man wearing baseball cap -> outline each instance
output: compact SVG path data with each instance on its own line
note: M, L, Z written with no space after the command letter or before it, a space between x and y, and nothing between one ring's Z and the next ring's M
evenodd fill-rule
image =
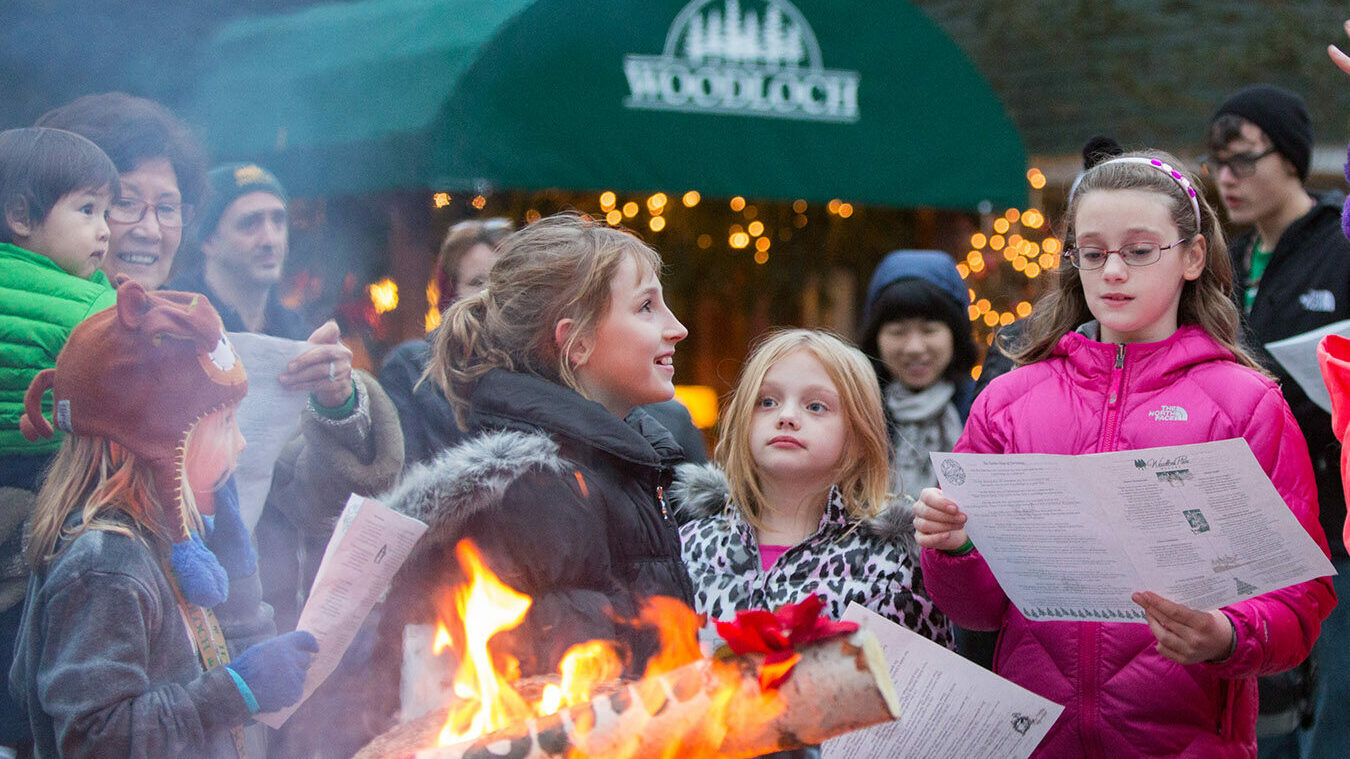
M1339 575L1332 579L1339 597L1350 598L1350 560L1340 534L1347 513L1339 466L1340 448L1333 433L1329 414L1311 401L1295 381L1265 352L1263 345L1350 318L1350 247L1340 226L1343 193L1311 194L1305 187L1314 140L1310 119L1303 98L1287 89L1261 83L1239 90L1221 104L1208 124L1206 172L1215 183L1236 233L1229 247L1234 266L1235 299L1244 312L1245 340L1277 378L1307 441L1317 480L1321 519ZM1257 728L1262 756L1299 756L1296 732L1315 718L1311 738L1312 757L1350 756L1350 715L1344 705L1350 698L1350 604L1341 603L1325 622L1313 657L1318 663L1259 680L1261 713Z

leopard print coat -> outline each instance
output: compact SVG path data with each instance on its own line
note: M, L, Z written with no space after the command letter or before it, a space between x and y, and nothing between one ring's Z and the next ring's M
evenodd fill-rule
M772 608L799 601L814 591L822 597L831 618L840 618L850 602L855 602L949 648L953 647L952 626L930 599L923 587L910 503L898 500L876 517L857 522L847 515L839 491L833 487L818 531L785 552L768 571L763 571L756 532L731 504L728 484L722 471L714 465L680 465L670 492L681 526L682 554L694 584L696 610L716 620L731 620L739 609Z

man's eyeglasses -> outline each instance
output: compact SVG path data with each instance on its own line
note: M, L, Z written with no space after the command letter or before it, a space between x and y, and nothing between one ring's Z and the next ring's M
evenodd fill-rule
M1244 178L1252 176L1256 170L1256 165L1259 160L1277 151L1272 147L1259 153L1248 153L1236 154L1224 159L1213 156L1206 156L1201 159L1201 165L1206 175L1216 177L1224 167L1228 168L1235 178Z
M118 198L110 206L108 216L110 221L123 224L135 224L144 219L149 208L154 207L156 218L161 227L179 228L190 222L194 210L192 205L179 203L153 203L133 198Z
M1089 246L1070 248L1063 253L1063 257L1069 259L1073 266L1080 270L1095 270L1104 267L1111 254L1118 254L1126 265L1132 267L1139 267L1153 264L1160 259L1162 251L1178 246L1187 242L1190 238L1184 238L1166 246L1150 242L1129 243L1116 250L1109 250Z

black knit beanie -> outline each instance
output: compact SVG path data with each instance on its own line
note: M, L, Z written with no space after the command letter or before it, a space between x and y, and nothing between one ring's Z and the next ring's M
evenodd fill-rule
M213 234L220 219L227 207L242 195L259 191L275 195L285 204L288 200L286 192L275 176L265 169L255 164L245 163L236 163L214 167L208 174L209 192L199 217L198 238L204 241Z
M1223 114L1234 114L1258 126L1270 139L1275 149L1293 164L1301 180L1307 180L1314 135L1304 99L1294 92L1272 85L1260 84L1246 87L1228 98L1216 111L1210 123Z

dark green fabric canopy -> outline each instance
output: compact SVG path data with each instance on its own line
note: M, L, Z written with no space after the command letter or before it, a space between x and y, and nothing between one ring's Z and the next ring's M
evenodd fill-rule
M296 194L342 194L393 188L663 191L820 201L832 198L897 207L973 208L986 199L999 207L1026 203L1026 151L1002 104L962 52L935 25L907 2L845 3L813 0L365 0L231 22L203 49L201 77L187 114L202 127L216 160L257 160L278 172Z

